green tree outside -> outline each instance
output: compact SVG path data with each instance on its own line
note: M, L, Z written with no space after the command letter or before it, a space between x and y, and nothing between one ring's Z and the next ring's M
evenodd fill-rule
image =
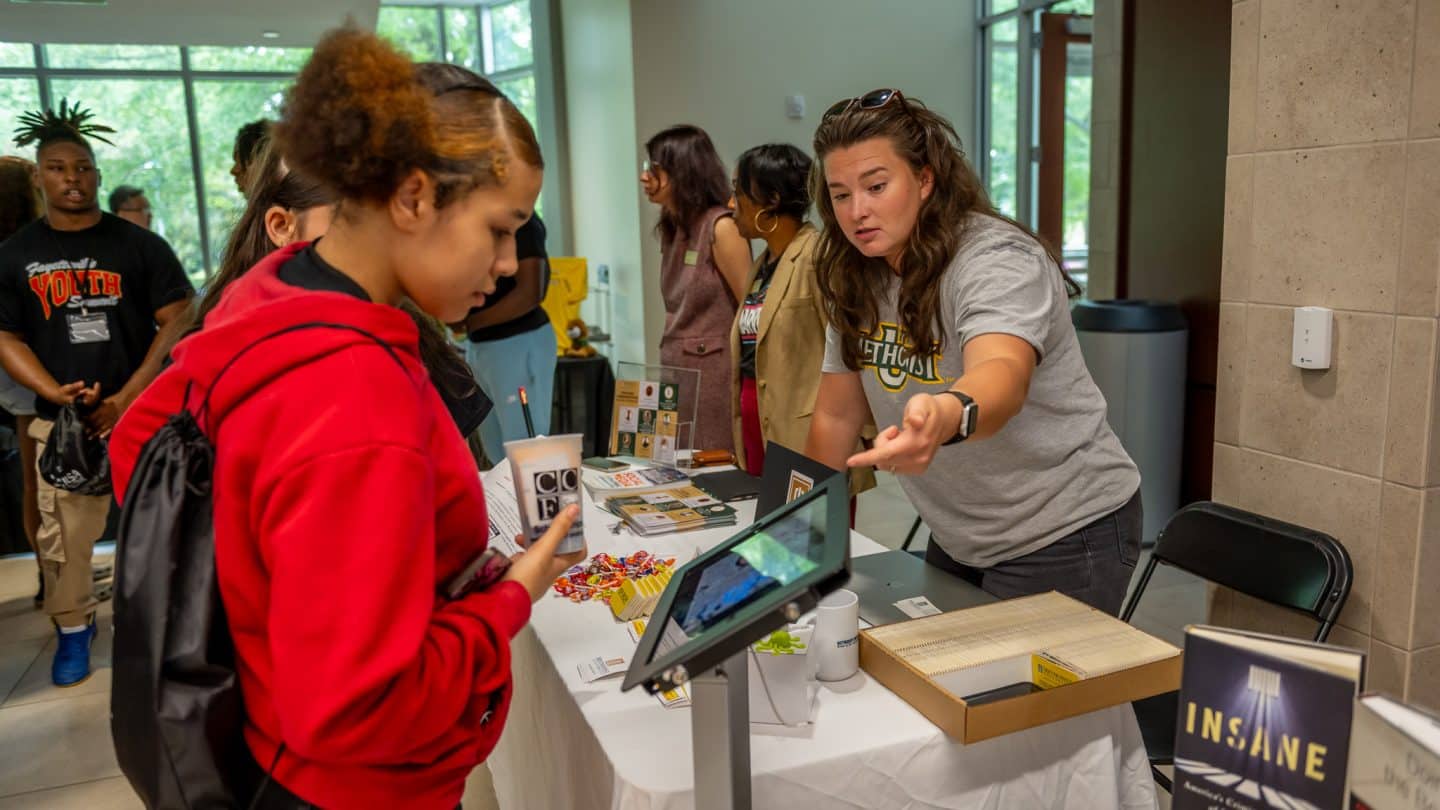
M156 230L169 241L197 287L216 266L244 201L230 174L235 133L244 124L260 118L278 119L286 89L311 52L304 48L194 46L186 49L194 98L199 153L192 151L184 79L126 76L126 70L181 70L182 50L179 46L121 45L45 45L45 60L50 69L115 70L114 77L51 77L49 94L54 104L64 97L93 109L99 121L116 128L115 145L95 144L102 175L101 202L119 184L144 188L154 209ZM498 6L381 6L377 31L417 61L451 61L479 72L498 72L497 84L538 128L529 0L517 0ZM41 105L37 77L0 77L0 135L6 139L0 155L17 151L8 141L18 115ZM30 43L0 43L0 68L35 69L34 48ZM228 79L208 72L274 73L273 78ZM201 215L208 229L209 251L207 256L200 235ZM490 41L482 44L482 14L488 19ZM203 185L203 199L197 199L196 160Z

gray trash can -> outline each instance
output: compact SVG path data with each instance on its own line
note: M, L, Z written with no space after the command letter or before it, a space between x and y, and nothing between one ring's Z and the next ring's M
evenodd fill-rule
M1080 301L1071 312L1085 361L1108 406L1108 422L1141 472L1144 513L1144 545L1150 546L1167 521L1179 509L1185 402L1185 386L1188 331L1186 321L1178 306L1164 302L1137 300L1113 300L1105 301Z

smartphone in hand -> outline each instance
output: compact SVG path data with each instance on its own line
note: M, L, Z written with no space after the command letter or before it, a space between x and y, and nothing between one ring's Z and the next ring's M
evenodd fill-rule
M445 587L443 594L446 598L453 600L458 599L470 593L484 590L502 579L511 565L511 560L502 552L492 547L482 552Z

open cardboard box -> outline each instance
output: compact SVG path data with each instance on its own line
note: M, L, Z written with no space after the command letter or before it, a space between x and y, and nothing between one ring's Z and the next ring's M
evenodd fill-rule
M904 699L954 739L968 744L1179 689L1181 672L1181 650L1172 647L1173 655L1037 691L970 705L963 697L1024 682L1034 683L1036 659L1046 651L1042 647L932 677L921 671L903 656L874 638L875 628L861 632L860 664L863 670ZM968 610L996 610L1006 602ZM1106 617L1123 627L1128 627L1112 617ZM939 616L911 621L925 621Z

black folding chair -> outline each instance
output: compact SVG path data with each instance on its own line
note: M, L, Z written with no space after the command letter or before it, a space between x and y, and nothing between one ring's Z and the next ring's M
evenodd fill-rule
M1160 534L1150 558L1120 618L1129 623L1157 566L1164 564L1263 601L1307 615L1319 623L1313 641L1324 642L1340 614L1353 581L1353 567L1347 551L1337 540L1325 534L1212 502L1196 502L1175 513ZM1178 703L1177 691L1133 703L1156 782L1170 793L1172 781L1159 770L1158 765L1173 765Z
M912 543L923 524L922 519L917 515L903 543L899 549L903 551L908 551Z

